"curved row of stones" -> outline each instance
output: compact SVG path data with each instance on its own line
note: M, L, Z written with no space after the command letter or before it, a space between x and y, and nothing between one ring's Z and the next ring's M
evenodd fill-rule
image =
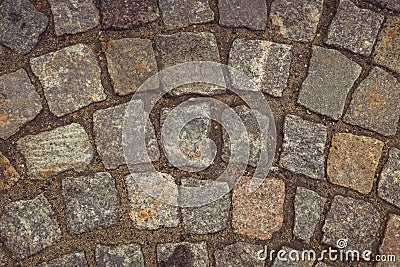
M396 136L400 112L400 84L394 73L400 73L400 17L393 15L384 17L381 13L359 7L349 0L342 0L330 25L326 42L329 48L313 46L308 74L301 87L297 103L310 111L378 133L384 138ZM347 133L335 133L329 141L327 126L290 114L285 116L283 132L284 141L279 162L280 167L316 180L325 180L366 195L372 191L374 183L378 178L378 196L396 209L400 208L399 190L400 150L392 146L379 178L376 173L385 143L375 138ZM47 179L69 169L83 170L91 163L95 149L108 171L125 164L122 148L121 134L126 103L96 111L93 116L95 148L91 144L88 134L80 124L74 123L19 139L15 144L26 160L27 175L33 179ZM158 71L156 57L161 68L192 60L220 61L216 39L212 33L179 32L174 34L159 34L152 40L140 38L126 38L108 41L103 47L115 93L120 96L133 94L143 81ZM286 184L280 179L270 177L256 192L256 199L246 191L250 179L242 179L231 194L206 207L181 209L184 231L193 234L210 234L226 229L231 222L234 233L260 240L270 239L282 226ZM100 78L101 70L96 59L96 52L86 44L78 44L30 59L29 65L41 84L48 107L55 116L60 117L107 99ZM107 228L118 223L120 201L114 178L106 171L87 176L68 177L61 180L67 230L72 234ZM58 242L61 238L60 226L49 202L41 193L34 199L17 201L6 206L0 220L0 237L15 259L22 260ZM119 1L103 0L100 5L103 27L127 29L133 26L157 20L161 16L167 29L178 29L192 24L213 22L215 14L205 0L176 1L170 0L135 1L131 6ZM277 98L282 97L288 81L293 46L264 40L236 39L231 47L228 64L243 71L268 94ZM332 200L322 225L322 243L335 246L338 239L347 237L351 249L369 249L377 239L379 227L383 215L371 204L363 200L337 195ZM43 109L40 97L24 69L0 76L0 92L2 107L0 137L5 140L17 133L22 126L33 120ZM3 0L0 7L0 43L24 55L34 49L50 20L27 0ZM274 0L269 15L282 37L299 42L311 42L315 37L323 8L322 0L308 0L301 4L296 1ZM130 202L130 219L138 229L151 230L179 225L179 210L156 201L146 195L135 183L135 175L150 175L146 173L133 173L124 178ZM56 35L73 34L93 29L100 24L100 12L91 1L49 1L53 16ZM293 235L307 243L313 237L328 200L312 190L298 186L294 199L295 215ZM267 29L268 8L265 1L256 0L251 6L244 1L220 0L218 4L219 24L230 27L246 27L253 30ZM183 242L157 245L157 260L161 266L172 264L181 253L187 256L187 265L209 266L209 257L206 242L193 243ZM119 262L121 266L144 265L140 244L131 243L111 246L98 244L94 257L98 266L107 266L112 262ZM213 256L218 267L233 264L263 266L254 253L262 249L259 245L237 242L215 252ZM192 144L210 134L210 120L198 119L187 125L182 136L190 136L179 145L188 154L197 154ZM400 253L399 242L400 216L391 213L379 252ZM76 251L38 266L87 266L84 252ZM342 48L371 59L374 65L365 79L358 81L363 68L334 48ZM226 91L220 88L194 86L178 88L170 93L177 96L185 94L220 95ZM6 157L0 155L5 178L0 187L8 189L18 181L19 175ZM156 162L160 156L154 129L150 124L148 143L150 158ZM366 0L379 7L400 13L400 7L395 1ZM252 147L249 165L254 167L260 142L259 135L251 135ZM254 122L246 106L238 106L236 110L247 126ZM229 159L229 141L224 135L223 160ZM181 184L196 186L204 182L187 177ZM164 173L151 174L160 179L174 180L171 175ZM170 111L166 107L161 118ZM351 93L351 102L345 105ZM273 266L281 266L278 260Z

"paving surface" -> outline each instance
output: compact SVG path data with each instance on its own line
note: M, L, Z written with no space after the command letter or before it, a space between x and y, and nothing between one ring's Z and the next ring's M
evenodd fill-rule
M400 107L400 2L396 0L137 0L128 1L120 0L0 0L0 266L339 266L400 266ZM155 104L146 128L146 143L150 160L157 172L150 172L143 153L132 150L138 171L134 172L127 167L122 144L124 115L127 103L145 80L159 71L179 63L200 60L220 62L243 71L258 86L274 115L277 133L277 147L272 167L263 184L251 194L248 189L261 149L266 145L257 128L254 113L237 95L222 87L199 83L179 86L156 103L139 100L132 116L141 117L149 105ZM186 186L203 186L218 177L226 168L230 158L232 140L221 125L207 118L197 118L184 126L174 147L163 146L161 130L168 115L179 103L201 96L211 96L232 107L249 131L250 155L245 174L229 194L203 207L175 207L151 197L137 183L137 179L158 179ZM356 262L333 261L326 257L322 260L281 262L276 255L259 260L256 253L265 248L295 252L312 249L319 252L330 247L338 247L339 239L344 239L349 249L370 250L375 254L391 254L397 256L398 263ZM174 167L165 157L172 151L190 159L191 165L205 170L190 172ZM218 147L213 164L203 156L198 142L210 137ZM213 108L200 103L188 111L207 116ZM175 200L192 197L175 191L168 197ZM169 77L162 77L156 90L163 87ZM229 182L220 181L221 188L229 188ZM236 164L244 164L240 156ZM222 70L215 73L223 78ZM134 127L141 126L138 119Z

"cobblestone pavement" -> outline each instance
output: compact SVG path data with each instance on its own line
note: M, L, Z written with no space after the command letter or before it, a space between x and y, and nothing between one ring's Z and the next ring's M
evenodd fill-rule
M0 266L400 266L400 263L352 262L332 261L326 254L323 260L281 262L275 255L265 261L257 259L257 252L263 249L291 251L314 250L318 253L330 247L339 247L338 240L345 239L348 249L371 250L374 254L395 255L400 260L400 0L131 0L0 0ZM146 79L161 70L179 63L196 60L216 61L240 69L259 86L274 115L277 131L277 148L272 168L263 184L252 194L247 190L263 140L255 132L250 132L250 159L245 175L228 195L203 207L174 207L151 198L135 181L142 178L161 179L191 186L205 185L224 171L229 160L230 139L221 125L209 119L199 118L188 123L181 132L179 146L183 152L197 159L198 166L208 165L198 154L196 143L208 136L215 141L218 149L214 163L204 170L192 173L175 168L167 161L161 140L160 130L166 117L179 103L200 96L211 96L231 106L249 129L255 127L251 111L238 96L223 88L202 84L177 87L156 103L147 126L146 140L150 158L158 172L148 173L145 165L138 165L139 172L131 173L125 161L121 137L125 109L133 94ZM208 113L211 107L198 105L196 112Z

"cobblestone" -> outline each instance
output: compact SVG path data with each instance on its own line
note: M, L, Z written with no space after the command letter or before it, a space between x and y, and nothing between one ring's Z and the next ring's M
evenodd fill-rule
M72 123L72 124L60 127L53 130L40 133L36 135L29 135L17 141L17 147L22 153L26 160L27 170L30 178L43 179L69 169L75 168L77 170L85 168L91 161L93 156L92 146L91 145L87 134L82 126L76 123Z
M53 267L66 266L83 267L87 267L88 265L84 252L76 252L78 253L73 253L67 254L53 260L39 264L38 267Z
M12 255L15 259L20 260L39 252L44 249L58 242L61 238L61 231L57 222L51 206L47 200L43 195L38 195L36 198L28 200L22 200L14 202L6 206L5 210L0 219L0 236L6 246L12 253Z
M12 264L10 259L6 254L2 247L2 245L0 242L0 266L4 267L5 266L11 266L11 264Z
M398 255L400 255L400 234L399 236L400 228L400 216L392 214L390 214L389 219L387 223L385 234L383 239L382 244L379 250L382 255L395 255L397 260ZM396 267L396 262L383 262L377 265L378 266L383 266Z
M382 198L400 208L400 197L399 193L400 187L400 150L396 148L391 148L389 152L389 158L385 165L380 177L378 188L378 195Z
M141 246L138 244L132 243L125 245L110 246L102 245L97 245L95 254L97 266L102 267L109 267L113 266L118 267L132 267L130 266L139 267L144 267L144 261L143 254L141 250Z
M319 262L314 266L317 267L332 267L332 265L329 265L323 262Z
M400 82L394 77L380 68L374 68L369 75L359 86L353 94L352 101L345 117L346 122L363 127L387 136L394 135L397 130L397 123L400 117L400 107L398 104L400 100Z
M327 136L327 131L325 126L319 124L304 120L299 117L292 115L287 115L285 119L284 128L284 137L283 150L281 154L280 165L287 169L296 173L300 173L315 179L325 179L325 157L324 153Z
M344 111L346 99L349 92L361 72L361 66L360 66L347 58L339 52L335 50L313 46L312 51L312 56L309 69L309 73L302 85L299 96L298 103L315 112L332 117L334 119L339 119Z
M301 260L302 258L302 252L289 247L282 247L281 250L285 251L284 257L283 255L280 256L288 260L286 261L282 261L277 258L275 258L274 263L273 261L272 267L312 267L315 260L309 260L311 261L305 260Z
M381 155L384 143L376 139L368 137L344 133L333 134L332 143L327 162L327 172L328 180L333 183L356 190L364 194L368 194L372 189L376 172Z
M336 14L329 29L327 44L334 45L348 49L352 52L367 56L371 54L374 45L381 25L384 19L382 15L366 9L359 8L349 0L341 0Z
M61 116L78 110L92 103L101 101L106 99L106 94L104 93L100 78L100 69L96 61L95 55L87 45L81 44L77 44L36 58L32 58L30 62L33 72L39 79L42 85L50 110L57 116Z
M207 247L206 242L194 243L184 242L179 243L171 243L161 244L157 246L157 258L159 266L183 266L204 267L209 266Z
M264 249L262 245L255 245L243 242L238 242L227 246L221 249L217 249L214 254L215 258L215 266L219 267L232 266L246 266L261 267L265 265L264 261L259 260L257 256L257 252Z
M118 193L115 186L115 182L109 173L102 172L90 176L70 177L63 179L62 184L62 195L65 205L65 213L68 231L73 234L76 234L98 229L103 229L118 223L119 219L119 204Z
M21 178L19 174L15 169L13 165L10 162L8 158L6 158L0 151L0 191L4 190L5 189L9 189Z
M400 3L396 0L364 0L364 2L368 2L372 4L376 5L380 7L387 8L394 11L399 12L400 12Z

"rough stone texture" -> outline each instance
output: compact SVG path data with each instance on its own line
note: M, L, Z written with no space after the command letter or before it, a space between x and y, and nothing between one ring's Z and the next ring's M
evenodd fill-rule
M280 165L287 169L296 173L300 173L315 179L325 179L325 156L324 154L327 135L327 128L323 125L304 120L302 118L292 115L287 115L285 119L284 128L284 137L283 150L281 154Z
M178 210L176 207L172 206L153 198L136 183L135 179L149 179L153 181L158 179L160 182L156 185L162 186L167 182L175 182L172 176L168 174L157 172L145 172L143 173L133 173L125 178L125 182L127 189L130 202L130 216L136 228L143 229L152 230L164 227L177 227L179 222L178 214ZM174 198L177 203L178 195L177 190L172 190L171 194L168 198Z
M104 229L119 222L119 204L118 193L115 185L115 181L109 173L101 172L90 176L73 177L69 177L62 180L62 194L65 205L65 216L66 218L68 231L73 234L76 234L98 229Z
M381 25L384 19L384 16L367 9L362 9L358 7L349 0L341 0L336 14L329 29L327 43L333 45L348 49L352 52L367 56L370 55Z
M235 233L263 240L271 238L273 233L279 231L283 223L283 207L285 195L285 185L283 181L276 179L267 178L259 188L252 193L249 193L250 177L243 176L235 186L233 190L232 205L233 205L232 218L232 226Z
M264 247L260 245L255 245L243 242L238 242L227 246L221 249L217 249L214 253L215 261L215 267L238 266L242 266L263 267L266 262L259 260L257 256L257 252L264 249Z
M49 0L49 1L54 19L55 31L57 35L69 34L73 34L86 31L95 27L99 24L99 12L94 4L92 0L78 0L80 1L72 0L63 1L57 0Z
M9 189L21 178L19 174L10 162L8 158L6 158L0 151L0 192L5 189Z
M186 0L182 1L176 0L160 0L159 4L162 15L163 21L167 29L172 29L185 27L190 25L195 24L203 23L213 21L214 17L214 13L211 9L207 0Z
M246 27L250 29L257 30L265 30L267 26L267 22L268 12L267 8L266 1L260 0L256 0L249 2L246 0L222 0L218 2L219 15L220 17L219 23L224 26L241 27Z
M282 247L281 250L287 252L283 255L281 255L282 258L287 259L286 261L280 260L277 256L275 259L272 265L272 267L309 267L313 266L314 260L302 260L302 251L296 250L292 248L288 247Z
M12 253L12 255L15 259L20 260L36 253L54 244L61 239L61 231L57 222L51 206L43 195L39 195L35 198L30 200L21 200L7 205L0 219L0 236L6 246Z
M187 233L198 234L202 234L215 233L224 229L228 227L229 213L231 205L229 195L224 195L223 197L207 205L195 208L181 208L182 218L183 216L183 227ZM198 180L190 178L185 178L181 180L182 186L187 186L194 187L203 186L209 183L211 181L203 180ZM230 187L225 182L220 185L225 187L228 192ZM191 197L189 196L182 196L185 197Z
M157 3L157 0L133 0L129 1L123 0L101 0L102 19L103 25L107 28L117 28L126 29L131 28L135 26L154 21L159 17L159 11Z
M155 39L155 44L160 56L160 64L162 69L164 69L182 63L194 61L209 61L220 62L220 58L217 43L215 37L212 33L200 32L202 33L184 32L180 32L169 35L157 35ZM215 85L208 85L201 83L196 83L194 84L180 86L169 92L173 95L179 95L193 93L205 95L212 95L225 93L226 89ZM224 79L222 69L214 75L222 80ZM162 84L168 81L172 77L162 77ZM197 70L191 70L194 72Z
M380 7L386 8L397 12L400 12L400 2L399 2L396 0L364 0L364 2L368 2L372 4L376 5L379 7Z
M368 194L372 189L377 168L384 144L383 142L373 138L345 133L339 133L333 135L332 141L327 162L327 172L328 180L333 183L356 190L364 194Z
M115 92L120 95L126 95L130 93L134 93L146 80L157 72L157 66L151 40L135 38L123 38L125 39L113 40L107 43L107 48L105 51L107 58L108 68L113 84Z
M141 246L139 244L131 243L132 244L112 246L98 245L97 244L95 253L96 263L98 267L144 267L144 261L143 254L141 250Z
M66 266L83 267L87 267L88 265L84 252L75 252L77 253L72 253L64 255L60 257L50 261L41 263L42 264L37 265L37 267L57 267Z
M279 33L284 37L292 40L304 42L309 42L314 39L322 12L323 4L323 0L308 0L304 1L288 0L276 0L272 2L270 17L273 25L279 27Z
M98 152L104 165L108 169L114 169L121 165L126 164L124 155L122 139L122 130L123 128L125 111L129 104L122 104L117 106L102 110L98 110L93 114L95 142ZM159 157L159 153L157 141L153 124L149 123L146 126L146 132L147 152L149 155L151 161L156 161ZM141 116L145 113L143 109L135 109L130 113L137 128L142 127L140 120L135 120L135 116ZM146 163L144 152L134 150L130 153L135 153L136 157L135 156L136 163Z
M378 187L378 195L382 198L400 208L400 193L399 195L400 189L400 150L396 148L391 148L389 154L389 158L384 167L381 174Z
M77 170L85 168L91 161L93 156L93 150L87 134L82 126L76 123L72 123L72 124L56 128L54 130L42 132L36 135L29 135L17 141L17 147L22 153L26 160L27 171L31 178L42 179L73 168Z
M315 192L301 187L298 187L296 192L294 206L295 204L295 222L293 232L296 237L309 243L312 237L316 227L319 221L324 208L324 205L326 201L326 198L322 197Z
M345 197L337 195L332 202L331 208L326 217L325 223L323 227L323 237L321 241L336 248L338 239L347 239L347 245L346 249L363 251L371 248L371 244L374 242L379 228L380 216L379 212L369 203L349 197Z
M276 97L282 97L282 94L287 84L292 56L291 50L291 46L267 41L236 39L233 43L229 58L229 66L242 71L246 75L258 86L261 91L272 95ZM232 78L235 85L235 77Z
M329 265L323 262L319 262L314 266L317 267L332 267L332 265Z
M377 43L375 49L375 53L374 62L381 65L386 67L400 74L400 17L391 17L387 19L384 28L379 35ZM400 9L400 1L399 4L399 11Z
M26 0L5 0L0 3L0 42L22 54L25 54L31 51L37 43L40 35L45 31L49 19L42 13L38 11L30 1Z
M209 266L207 247L206 242L194 243L184 242L179 243L169 243L157 245L157 256L158 266L184 266L201 267L205 267Z
M12 266L11 260L6 254L2 247L2 245L0 242L0 266L3 267L8 266Z
M398 104L400 101L400 82L393 76L378 67L371 70L369 75L359 86L353 94L349 110L345 116L345 121L351 124L357 125L377 132L387 136L394 135L397 130L397 123L400 117L400 105Z
M41 100L25 71L26 70L21 69L14 72L0 76L0 105L1 109L0 120L0 138L6 139L17 132L23 124L35 118L42 109Z
M400 254L400 216L392 214L391 215L390 213L388 222L386 228L385 234L383 239L382 244L379 250L380 254L385 255L395 255L396 257L396 261L398 261L398 258ZM379 264L376 266L395 267L397 266L396 262L383 262Z
M106 99L106 94L104 93L100 78L100 69L98 65L94 54L88 46L83 44L76 45L67 47L62 49L30 60L30 64L34 73L39 79L42 85L50 110L57 116L61 116L73 112L94 102L98 102Z
M342 115L344 109L347 96L354 83L361 73L361 66L350 60L338 51L319 47L313 45L312 52L312 56L307 77L303 83L299 94L298 103L315 112L332 117L334 119L339 119Z

